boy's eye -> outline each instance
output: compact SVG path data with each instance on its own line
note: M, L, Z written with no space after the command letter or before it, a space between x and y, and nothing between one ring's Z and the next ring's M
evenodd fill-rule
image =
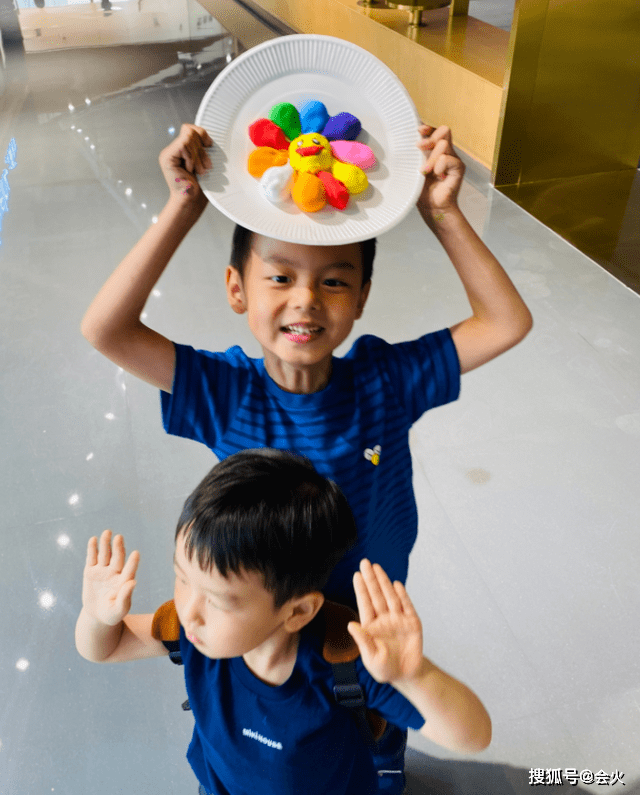
M331 287L341 287L346 286L346 283L338 279L330 278L332 279L325 279L325 285Z
M271 280L278 284L284 284L288 282L289 281L289 277L282 275L275 275L270 277L270 281Z

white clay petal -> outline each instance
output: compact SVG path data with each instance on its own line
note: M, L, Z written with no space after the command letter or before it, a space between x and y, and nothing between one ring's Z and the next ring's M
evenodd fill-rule
M260 180L260 186L264 196L270 201L274 203L284 201L290 197L293 174L293 170L290 164L288 163L282 166L274 166L266 170Z

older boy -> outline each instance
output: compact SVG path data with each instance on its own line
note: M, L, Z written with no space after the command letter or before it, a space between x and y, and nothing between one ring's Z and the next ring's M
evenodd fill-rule
M176 531L174 609L180 624L180 641L187 690L196 725L187 756L204 793L227 795L258 791L263 795L372 795L379 790L371 755L349 712L335 703L331 667L321 656L324 633L323 589L333 564L356 537L355 523L343 494L335 484L319 476L309 462L281 451L262 450L237 453L215 466L187 500ZM357 675L369 706L399 726L411 726L442 746L464 752L480 751L490 743L491 720L476 695L423 656L421 625L402 584L390 582L380 567L364 560L353 579L361 618L348 627L361 652ZM85 658L98 662L113 662L166 655L167 651L154 628L154 615L129 615L139 554L133 551L126 562L123 538L107 532L89 541L83 584L83 606L76 627L76 647Z

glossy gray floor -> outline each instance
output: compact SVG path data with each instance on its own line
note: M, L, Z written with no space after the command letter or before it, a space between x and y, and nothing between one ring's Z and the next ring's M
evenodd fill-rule
M510 273L534 313L535 328L522 345L465 378L459 402L429 413L414 429L415 485L422 524L407 584L423 619L426 654L473 686L492 713L495 737L489 750L468 761L443 752L411 733L410 793L529 793L531 771L589 771L573 791L607 792L603 775L624 774L615 791L637 792L640 781L639 495L640 411L640 298L490 187L484 170L470 162L461 201L473 224ZM156 391L125 374L91 349L78 332L82 313L103 281L162 207L167 195L156 157L183 121L191 120L211 78L195 72L176 82L155 80L63 113L36 113L26 103L0 143L3 159L13 138L17 149L6 161L0 255L1 359L0 597L4 604L0 658L0 794L5 795L181 795L197 789L184 756L193 721L179 706L185 695L181 671L164 660L98 667L79 658L73 643L86 541L109 526L142 552L134 610L149 612L172 595L172 535L183 499L214 462L206 448L163 434ZM469 313L465 295L446 257L415 212L381 240L370 304L355 333L375 333L397 342L454 323ZM258 354L243 318L230 313L222 288L232 224L210 207L175 257L147 306L147 322L173 339L218 350L237 343Z

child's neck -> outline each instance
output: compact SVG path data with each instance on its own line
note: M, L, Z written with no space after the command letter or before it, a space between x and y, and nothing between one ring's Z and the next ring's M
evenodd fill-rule
M273 381L284 391L300 394L309 394L320 391L327 386L331 377L332 365L332 358L307 367L298 367L283 361L264 351L264 362L266 371Z
M273 686L278 686L284 684L292 674L296 662L300 633L287 633L270 638L260 646L243 655L243 660L253 675L264 683Z

